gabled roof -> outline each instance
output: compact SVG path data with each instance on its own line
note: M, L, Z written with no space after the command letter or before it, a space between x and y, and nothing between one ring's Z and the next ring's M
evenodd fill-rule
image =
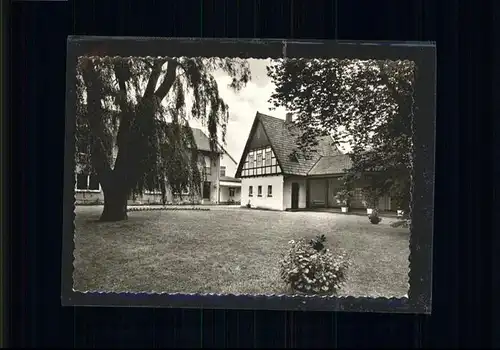
M193 134L193 136L197 146L197 149L203 151L211 152L210 143L210 141L207 135L201 130L200 129L191 127ZM222 154L222 152L219 148L219 152L221 152Z
M284 174L306 176L317 165L322 174L328 174L325 172L331 168L328 164L333 164L333 158L328 160L320 161L323 157L333 157L342 164L346 162L349 157L341 152L333 142L330 136L327 136L318 138L318 144L315 148L317 152L312 152L306 157L302 155L297 146L297 138L301 135L302 131L294 124L285 122L285 120L257 112L250 134L237 171L235 176L240 176L242 166L247 154L249 145L259 121L260 122L275 154L278 162ZM331 169L336 171L336 166ZM297 152L298 156L292 156Z
M210 141L207 135L200 129L191 127L195 141L199 150L211 152L210 145ZM236 164L238 163L236 161L219 142L217 142L217 144L220 153L224 153L226 155Z
M218 144L219 148L221 149L221 153L223 153L229 157L229 159L233 161L235 165L236 164L237 164L236 160L229 154L225 148L221 146L219 142Z

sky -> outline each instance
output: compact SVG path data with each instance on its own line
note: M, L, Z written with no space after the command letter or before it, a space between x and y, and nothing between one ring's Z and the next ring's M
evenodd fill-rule
M281 107L271 111L270 108L273 107L268 101L275 89L275 86L267 75L266 67L271 61L267 59L248 59L251 73L251 80L240 92L235 92L227 86L232 80L227 74L222 71L215 71L214 76L218 85L220 95L228 105L229 109L229 120L227 125L226 142L225 148L232 158L239 162L257 111L263 113L285 120L286 110ZM194 121L190 121L190 125L201 129L208 135L207 129L198 122Z

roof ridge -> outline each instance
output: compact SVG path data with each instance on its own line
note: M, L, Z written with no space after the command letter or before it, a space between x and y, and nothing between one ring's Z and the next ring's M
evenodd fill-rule
M279 118L268 114L262 113L258 111L257 110L257 114L260 116L262 116L275 119L283 122L284 123L285 123L285 119Z

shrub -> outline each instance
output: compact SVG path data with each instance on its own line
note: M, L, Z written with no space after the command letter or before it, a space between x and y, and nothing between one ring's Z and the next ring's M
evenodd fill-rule
M289 242L290 246L289 250L284 256L280 265L280 275L283 282L293 290L308 294L322 294L333 295L342 287L346 279L346 271L348 267L348 262L343 254L334 255L325 245L326 239L324 235L321 235L312 240L304 239Z
M395 228L399 227L408 228L411 226L411 220L409 219L403 219L405 220L400 220L395 222L391 224L391 227Z
M376 208L380 197L381 195L381 190L378 189L370 186L367 186L362 189L363 202L362 200L363 204L366 208Z
M395 222L391 223L391 227L398 228L396 227L410 228L411 226L411 217L405 210L402 217L399 217L399 220Z
M371 214L368 217L371 223L374 224L379 224L382 220L379 216L377 210L373 210Z
M336 199L337 203L341 205L342 206L349 206L352 195L352 191L351 191L347 189L343 189L339 191L338 191L335 196L334 198Z

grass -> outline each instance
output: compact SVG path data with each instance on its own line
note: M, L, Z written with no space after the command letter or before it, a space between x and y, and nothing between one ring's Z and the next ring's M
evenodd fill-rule
M74 289L80 291L215 293L250 294L282 294L288 291L279 278L279 263L281 255L288 249L288 240L325 233L331 248L336 246L345 250L352 261L346 285L342 291L341 295L400 297L408 293L409 251L409 229L389 227L393 219L384 218L380 224L374 225L365 217L329 213L305 212L277 212L242 209L214 209L210 211L154 211L130 212L128 221L112 223L101 223L97 221L102 207L86 207L76 208L75 231Z

